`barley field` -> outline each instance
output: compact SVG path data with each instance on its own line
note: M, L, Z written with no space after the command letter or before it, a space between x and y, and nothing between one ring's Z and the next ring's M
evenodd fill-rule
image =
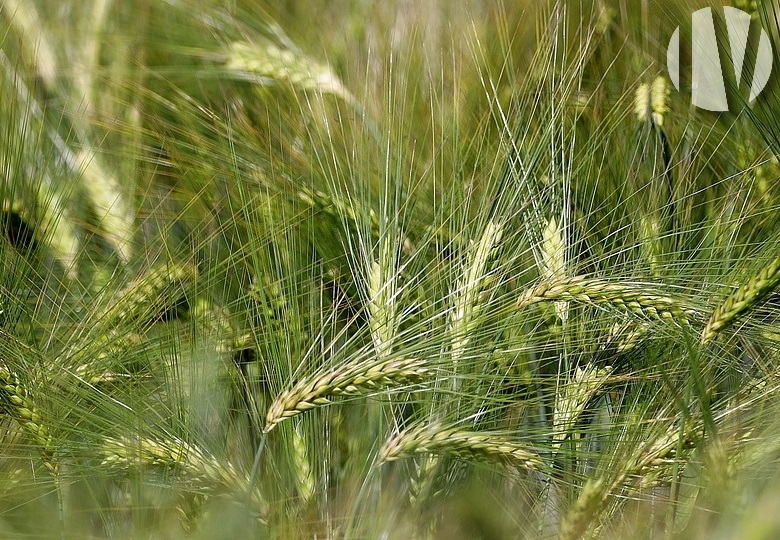
M395 538L717 538L770 539L780 536L780 89L776 72L755 100L748 97L760 42L780 51L780 7L773 1L731 1L751 22L744 65L734 60L722 3L661 0L482 1L336 0L0 0L0 496L0 538L46 539ZM712 113L692 104L692 12L711 5L730 110ZM680 27L680 81L667 71L669 40Z

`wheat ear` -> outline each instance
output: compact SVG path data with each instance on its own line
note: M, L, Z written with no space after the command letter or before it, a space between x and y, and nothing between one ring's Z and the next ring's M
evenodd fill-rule
M429 371L424 361L417 359L397 359L393 360L361 362L338 369L331 368L324 372L320 372L299 382L295 386L279 395L270 406L267 415L264 433L268 433L281 421L321 405L330 403L330 396L349 395L358 395L387 386L394 386L406 384L419 383Z
M15 419L32 438L39 448L46 465L51 471L56 473L59 467L57 458L54 451L53 441L47 426L42 420L42 416L26 386L21 381L17 374L12 371L4 364L0 362L0 402L5 412Z
M538 471L544 468L544 464L537 454L526 446L499 434L461 430L456 428L439 429L435 426L424 426L404 431L385 442L378 455L378 462L382 463L414 455L418 453L454 455L463 458L477 459L494 462L498 461L523 469Z
M703 345L714 338L717 334L732 324L737 317L749 310L757 304L768 294L780 285L780 255L766 266L756 275L730 295L726 299L712 314L701 335L701 344Z
M637 287L583 276L578 276L547 283L542 283L529 289L518 298L515 306L522 308L539 302L567 300L592 304L608 304L654 319L672 321L685 325L696 312L693 308L674 298L660 294L653 293Z

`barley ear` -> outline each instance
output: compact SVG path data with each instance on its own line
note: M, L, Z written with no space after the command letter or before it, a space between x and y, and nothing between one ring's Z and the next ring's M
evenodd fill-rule
M666 80L662 75L655 78L651 84L645 83L641 84L637 89L635 93L634 106L634 112L637 118L641 122L650 121L657 126L661 127L663 125L664 115L669 111L668 104L670 93L670 89Z
M609 491L609 487L606 481L602 478L594 479L592 478L587 480L574 504L569 510L562 520L559 530L559 540L578 540L582 538L601 507Z
M612 347L616 352L623 353L633 350L648 334L651 327L650 323L642 321L638 322L629 320L625 322L617 322L610 328L605 342L601 346L601 350L606 350Z
M660 277L660 260L662 249L660 240L661 234L661 224L658 215L641 213L638 220L639 228L640 250L644 259L648 264L651 274L656 277Z
M56 473L59 468L52 437L39 409L27 388L17 375L7 367L4 363L0 363L0 406L21 425L39 448L46 465L51 471Z
M608 305L641 315L646 318L674 322L679 325L688 326L690 317L697 312L681 300L656 292L650 292L646 288L582 276L575 276L552 282L544 282L529 289L520 295L516 303L517 308L522 308L539 302L565 300L594 305Z
M354 98L334 73L326 66L316 62L297 51L281 48L270 42L259 44L243 42L234 42L228 47L226 66L228 70L263 85L275 82L284 82L299 90L317 91L324 94L328 93L339 97L349 103L355 103Z
M37 189L37 194L34 202L30 204L21 199L5 199L0 206L0 223L7 237L13 234L9 228L12 221L20 221L29 230L30 238L19 237L20 231L15 232L17 238L10 238L14 244L24 240L31 245L42 240L51 250L52 254L61 264L69 277L75 277L75 264L80 248L80 244L76 236L75 228L59 196L47 187L45 182L41 182ZM30 211L30 206L35 207L37 211Z
M555 217L551 217L548 221L542 233L541 254L539 263L540 269L540 273L544 281L553 282L565 278L566 274L566 247L564 237L564 232ZM555 310L558 317L561 321L565 321L568 313L568 302L564 301L555 302Z
M429 371L424 361L417 359L393 359L378 361L374 360L361 362L339 368L328 368L302 380L276 398L268 409L264 433L268 433L281 421L316 407L329 404L333 396L352 395L360 395L386 387L420 383Z
M396 312L396 283L397 273L396 269L397 259L388 239L380 238L379 260L372 262L368 270L367 291L367 304L370 330L376 353L378 358L386 358L390 354L395 336L398 322Z
M100 221L101 233L112 246L123 261L128 262L132 256L131 243L134 216L116 178L98 163L95 155L88 150L84 150L76 156L79 169L82 175L82 182L89 196Z
M26 54L30 58L36 74L44 84L49 92L55 88L58 70L56 55L42 24L33 3L21 0L5 0L0 11L4 12L9 21L9 26L14 26L22 40L22 46Z
M562 389L556 395L556 401L553 416L553 446L557 451L565 439L571 436L574 427L585 410L586 406L603 387L614 369L610 366L599 368L592 364L588 364L584 367L577 367L572 377L564 384Z
M519 468L535 471L544 470L544 464L539 455L525 445L500 434L462 430L455 428L440 429L436 426L423 425L403 432L385 442L378 455L378 463L383 463L420 453L452 455L465 459L475 459L483 461L500 462Z
M733 323L737 317L747 312L773 291L780 285L780 255L766 266L756 275L726 298L724 302L715 309L701 334L700 344L704 345Z
M316 488L308 450L307 442L300 426L296 426L292 431L292 448L295 478L297 482L299 494L303 502L308 502L313 497Z
M216 491L218 487L223 487L236 496L248 496L260 514L264 515L267 511L267 503L255 486L251 487L246 477L238 472L231 463L219 460L203 451L195 445L174 437L163 440L157 440L145 437L122 437L118 438L106 437L102 441L99 451L102 466L123 468L160 467L179 469L187 476L187 480L209 491Z
M490 221L486 226L478 243L471 245L453 298L453 308L450 314L449 329L451 336L451 352L453 360L457 362L464 353L470 339L469 335L476 323L476 319L481 307L480 293L486 289L489 280L488 271L488 263L503 234L503 225Z
M125 287L108 307L102 311L98 317L99 324L112 327L125 325L133 321L152 322L169 310L174 309L179 302L186 298L189 288L194 282L197 276L197 270L195 266L190 264L173 264L169 265L161 265L143 273Z

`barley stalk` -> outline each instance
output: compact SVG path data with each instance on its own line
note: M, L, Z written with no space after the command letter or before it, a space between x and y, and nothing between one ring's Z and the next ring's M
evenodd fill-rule
M540 302L566 300L598 305L606 304L621 308L648 318L675 322L686 326L691 316L695 315L696 311L679 300L660 294L649 292L636 286L631 286L583 276L576 276L549 283L542 283L531 288L522 294L515 303L518 309Z
M267 414L264 433L268 433L281 421L321 405L329 404L331 396L350 395L358 395L384 387L418 383L425 377L429 370L424 361L417 359L396 359L392 360L362 362L337 369L332 368L303 379L291 388L278 396L271 405Z
M7 414L14 418L31 437L40 450L46 465L55 474L59 468L58 460L55 454L53 440L39 410L25 385L21 381L17 374L10 370L4 363L0 363L0 404Z
M499 434L461 430L456 428L440 429L435 426L423 426L402 432L385 442L378 455L378 463L382 463L414 455L420 453L454 455L463 458L474 458L494 462L498 461L520 468L535 471L544 469L545 465L537 454L526 446Z
M704 345L711 340L720 332L733 323L737 317L748 311L757 304L767 295L777 288L780 283L780 255L766 266L756 275L726 298L724 302L715 309L701 334L700 344Z

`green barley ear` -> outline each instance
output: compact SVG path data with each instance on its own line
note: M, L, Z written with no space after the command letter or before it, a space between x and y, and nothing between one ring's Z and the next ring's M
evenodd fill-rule
M527 290L519 296L516 305L518 309L540 302L564 300L594 305L608 305L640 315L646 318L673 322L680 325L688 325L690 318L696 314L696 310L684 301L663 294L638 285L627 284L582 276L575 276L550 283L542 283Z
M540 268L540 272L544 281L553 282L562 279L566 277L566 247L563 228L555 217L551 217L548 221L542 233L541 253L539 264ZM555 302L555 310L558 318L565 323L568 313L568 302L564 301Z
M39 448L46 465L51 471L56 473L59 469L59 465L54 446L53 440L45 421L32 396L17 374L10 370L4 363L0 361L0 405L4 412L16 420L25 430Z
M641 213L638 217L638 221L640 248L643 260L647 262L651 275L655 277L660 277L661 273L660 259L662 251L661 242L660 243L662 225L658 216L652 213Z
M262 85L285 83L296 89L334 95L352 104L355 100L339 79L327 66L320 64L297 51L281 48L269 42L258 44L243 42L233 42L228 48L226 56L226 68L240 76Z
M625 353L634 349L648 334L650 328L650 324L643 321L627 321L625 322L615 322L608 332L606 340L600 349L605 350L609 348L613 349L619 353Z
M641 84L637 89L635 93L634 106L634 112L637 118L641 122L651 121L655 125L659 127L663 127L664 116L669 110L668 105L670 90L668 83L663 76L657 76L651 84L645 83Z
M631 455L610 468L609 477L603 476L587 480L574 504L566 514L559 528L559 539L578 539L584 536L592 522L596 520L608 497L623 486L639 486L651 484L661 475L678 459L677 450L689 451L703 435L701 421L691 419L684 423L672 422L663 430L659 430L646 441L630 449Z
M292 447L294 471L293 471L296 478L299 494L303 502L306 503L311 500L315 493L315 485L314 476L311 465L308 446L300 425L298 425L292 430Z
M397 259L395 250L391 248L389 240L383 236L380 240L380 249L379 260L371 263L368 278L368 295L367 304L370 330L378 358L385 358L390 354L397 329L396 302Z
M497 433L469 431L455 428L443 428L436 426L423 425L402 432L385 442L378 454L378 463L383 463L419 454L451 455L466 459L504 463L519 468L535 471L543 470L545 466L540 456L526 445Z
M556 394L556 401L553 416L553 448L559 449L565 439L572 436L574 428L589 403L601 390L607 382L614 369L610 366L599 368L592 364L588 364L583 367L577 367L573 375Z
M187 263L182 264L174 263L169 265L161 265L145 272L129 283L98 317L97 321L105 321L113 325L124 325L133 322L149 323L163 317L179 308L180 304L187 301L187 296L196 280L198 273L195 266Z
M542 235L541 264L541 270L543 275L550 281L559 279L564 277L566 273L565 248L565 244L562 227L558 222L555 217L551 217L548 221Z
M5 0L0 7L0 12L3 12L8 19L9 25L16 30L22 41L22 46L27 57L29 65L34 66L35 72L48 90L55 88L58 70L57 62L53 47L43 29L40 18L34 5L30 2L23 0Z
M231 318L230 312L225 308L215 305L210 301L199 296L190 308L188 314L188 318L193 321L204 336L215 341L217 350L219 353L238 354L252 348L254 340L250 334L237 330ZM249 295L254 296L253 289L250 287Z
M338 368L326 367L315 374L300 381L291 388L277 396L269 408L266 419L266 425L263 431L267 433L283 420L319 406L330 404L332 396L361 395L376 391L386 386L393 387L420 383L430 371L420 359L403 359L369 360Z
M559 540L579 540L583 537L598 510L608 494L609 488L607 482L600 478L594 478L587 480L574 504L565 515L561 523L558 536Z
M99 220L98 225L100 233L113 248L123 262L128 262L132 254L131 246L132 232L134 216L120 187L118 179L98 163L94 154L87 150L83 150L76 157L83 184Z
M220 489L225 489L235 496L250 500L260 516L267 514L267 503L256 487L252 485L247 477L238 471L232 463L220 460L202 450L195 445L174 437L159 440L143 437L106 437L101 442L98 453L102 460L100 465L109 468L131 468L158 467L179 470L185 474L188 481L206 492L219 493Z
M481 306L481 295L487 288L489 277L488 266L491 256L501 240L503 229L503 225L490 221L486 226L480 238L479 242L470 246L467 259L453 296L454 300L449 323L451 339L451 352L453 361L457 362L463 355L470 338L470 334L474 329Z
M75 279L75 264L80 248L80 244L76 236L75 229L59 198L41 183L38 189L37 201L31 204L20 200L3 200L0 209L0 227L4 236L16 247L23 251L41 243L47 245L52 255L62 266L68 276ZM37 210L30 211L33 204Z
M668 140L663 129L664 118L669 109L668 104L670 93L669 85L664 77L658 76L650 84L644 83L638 87L635 94L634 109L637 119L640 123L650 125L657 134L663 147L664 165L664 174L669 182L668 176L670 169ZM648 265L650 274L656 277L660 277L661 273L660 259L662 251L661 237L663 236L663 221L659 207L658 208L638 209L636 222L637 236L643 261ZM649 184L659 187L652 179ZM671 186L665 186L664 191L668 190Z
M737 8L750 14L753 19L758 19L758 4L757 0L733 0L733 7Z
M38 121L59 155L62 164L80 177L100 222L99 230L123 261L128 262L131 255L130 246L133 216L125 196L119 188L119 182L109 173L97 165L92 150L85 149L77 155L71 149L68 142L54 130L47 126L44 112L33 94L11 64L1 49L0 59L7 77L12 80L19 99ZM46 38L40 31L41 26L32 2L15 1L10 5L6 3L1 10L11 17L11 21L18 29L26 46L32 48L30 52L30 63L49 91L54 91L57 82L56 59ZM42 230L50 234L49 241L71 277L75 277L74 261L79 250L71 222L66 217L61 201L51 193L50 181L38 178L35 183L40 186L39 200L49 202L40 206L47 210ZM89 145L82 139L82 147Z
M715 309L701 334L700 343L703 345L710 341L734 322L736 318L750 310L780 285L780 255L767 265L756 275L726 298L724 302Z
M130 374L125 367L118 365L117 359L125 355L126 351L137 350L142 342L142 336L134 332L126 333L116 330L112 330L93 335L69 350L66 357L59 358L58 362L74 366L69 372L82 382L92 385L115 382L130 378Z
M97 312L89 327L65 352L59 360L73 367L71 373L81 380L90 384L110 382L128 375L116 370L115 358L122 356L124 352L138 347L141 342L141 334L152 324L164 318L178 315L184 303L189 308L188 299L197 276L197 270L193 264L172 264L153 268L143 273L120 291L105 308ZM228 339L234 338L232 332Z

